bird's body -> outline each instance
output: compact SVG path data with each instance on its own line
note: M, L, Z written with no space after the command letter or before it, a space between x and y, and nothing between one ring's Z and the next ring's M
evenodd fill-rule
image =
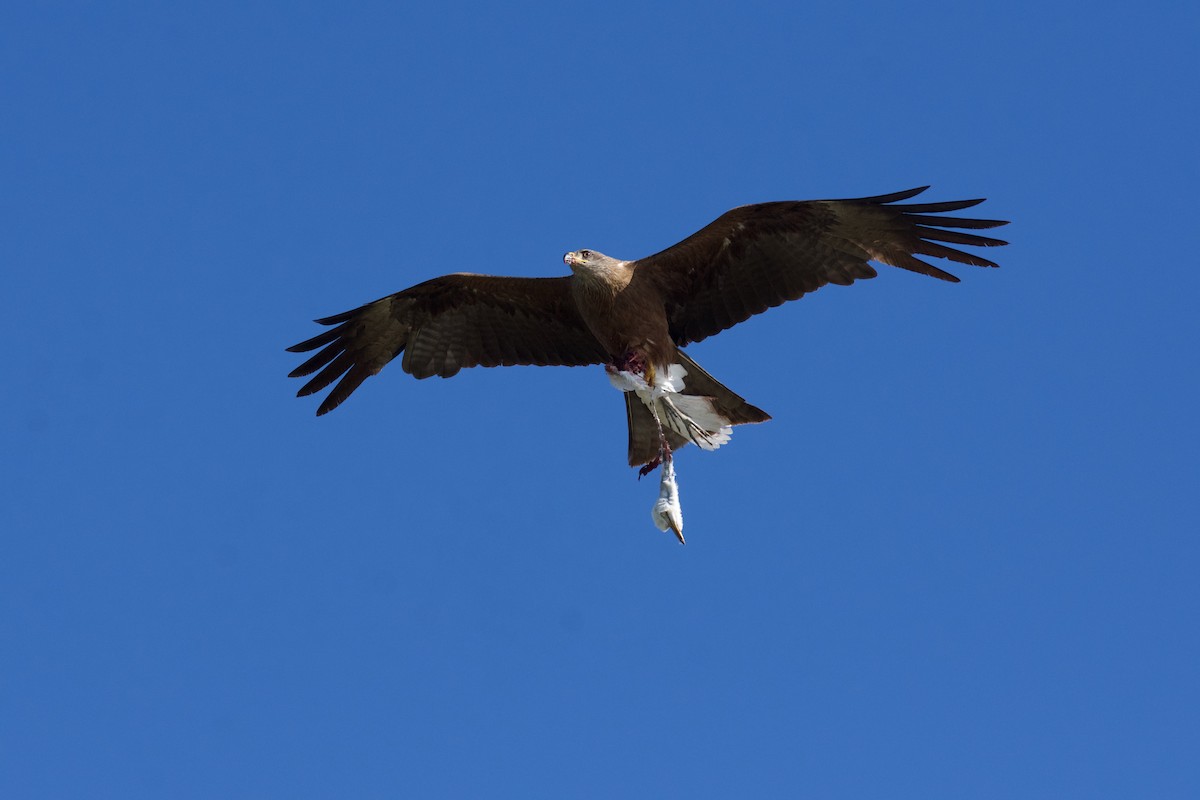
M639 271L635 262L622 261L589 249L564 255L573 272L572 295L585 325L606 351L609 372L639 376L647 387L642 392L629 387L629 382L613 381L625 391L629 432L629 459L630 465L657 464L664 446L669 451L691 441L709 450L729 439L722 431L736 424L766 421L770 417L710 377L680 351L672 337L665 310L667 301L651 270ZM686 401L676 402L662 398L662 388L670 386L670 393L706 398L708 408L697 408Z
M692 441L704 446L709 429L763 421L770 417L716 381L681 350L767 309L832 283L845 285L877 275L869 262L884 263L950 281L958 279L916 257L924 255L970 265L994 267L995 263L946 245L995 246L1005 242L953 229L981 229L1006 224L1000 221L938 216L978 204L981 200L895 205L920 193L924 188L882 196L848 200L773 202L735 208L681 242L647 258L627 262L585 249L564 256L573 274L557 278L522 278L462 274L445 275L320 322L333 328L288 350L319 352L291 373L294 378L317 373L297 394L310 395L338 381L316 412L322 415L338 405L364 380L403 352L402 369L416 377L451 376L470 366L604 364L612 374L624 373L645 381L646 392L626 390L630 465L654 464L663 451ZM657 419L679 413L685 420Z
M585 250L566 254L563 261L572 268L571 294L584 324L601 345L611 359L617 360L632 352L638 353L650 361L665 363L672 357L675 347L671 340L663 311L664 304L655 287L634 269L633 262L621 261L593 251Z

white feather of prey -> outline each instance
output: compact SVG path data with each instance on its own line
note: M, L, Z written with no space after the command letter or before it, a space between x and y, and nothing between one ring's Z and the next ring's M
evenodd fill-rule
M712 451L731 440L732 428L727 419L714 409L711 398L700 396L682 394L687 371L681 364L671 364L666 371L656 375L654 385L650 386L642 376L628 371L606 370L613 387L623 392L632 392L655 413L662 425L695 444L702 449Z
M705 450L714 450L731 440L732 428L730 422L714 408L712 398L683 394L687 372L681 364L674 364L656 374L653 386L641 375L633 372L610 369L606 371L613 386L623 392L632 392L648 407L658 426L661 437L664 426ZM659 496L651 510L652 519L659 531L672 531L680 542L684 542L682 508L673 460L670 453L661 454Z
M683 520L678 488L672 461L668 460L661 466L660 494L651 511L653 521L657 528L664 532L671 530L683 543Z

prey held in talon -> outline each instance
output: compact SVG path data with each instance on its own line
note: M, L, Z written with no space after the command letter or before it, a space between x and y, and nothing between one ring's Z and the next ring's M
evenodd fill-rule
M853 199L767 202L734 208L680 242L639 260L620 260L586 248L568 253L562 258L572 273L556 277L514 277L459 273L441 276L343 313L315 320L329 329L287 349L299 353L317 351L289 375L308 379L297 395L311 395L333 386L317 408L320 416L336 408L367 379L399 356L401 369L417 378L450 377L467 367L604 365L611 382L622 391L626 410L628 463L645 473L660 467L660 495L651 512L655 525L685 541L674 455L689 442L708 452L728 443L734 427L771 418L708 374L682 350L764 311L832 284L845 286L877 275L873 264L888 265L953 283L959 279L924 259L981 267L997 267L994 262L958 247L994 247L1007 243L975 232L1008 224L1004 221L952 215L982 203L982 199L908 203L928 186L890 194Z

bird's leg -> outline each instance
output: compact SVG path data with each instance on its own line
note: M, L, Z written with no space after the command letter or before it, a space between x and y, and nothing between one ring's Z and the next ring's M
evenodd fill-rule
M655 422L659 440L659 455L639 469L639 479L661 465L670 463L672 459L672 448L667 438L653 398L655 390L655 371L653 363L648 361L643 354L631 348L605 368L611 371L630 373L641 377L650 394L650 398L644 398Z
M660 418L655 403L651 402L649 407L657 429L659 440L659 455L657 461L663 464L667 464L671 463L673 456L671 446L667 437Z
M642 466L639 470L638 475L638 480L648 474L661 465L666 463L670 463L673 459L673 451L664 431L659 424L659 432L660 444L659 455L654 458ZM657 414L655 417L657 423Z
M625 371L641 376L652 393L655 388L655 371L653 363L648 361L641 353L631 349L618 359L613 360L613 367L619 371ZM658 461L654 463L671 461L671 447L665 435L663 426L652 401L649 406L657 427L660 443L660 453Z

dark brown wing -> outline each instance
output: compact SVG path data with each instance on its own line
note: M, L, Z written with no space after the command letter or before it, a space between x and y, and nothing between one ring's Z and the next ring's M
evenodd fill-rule
M316 320L320 324L337 327L286 349L291 352L306 352L323 348L288 376L300 377L318 373L298 391L298 396L309 396L340 380L318 408L317 415L327 413L347 398L366 378L379 372L389 361L403 352L402 369L418 378L449 377L466 367L524 365L586 365L605 361L604 351L583 323L570 293L570 278L523 278L457 274L439 277L339 315Z
M923 187L889 195L845 200L771 202L733 209L682 242L636 263L637 270L650 272L666 299L671 335L678 346L701 340L786 301L794 300L829 283L848 285L855 280L877 276L868 262L875 261L955 282L959 279L916 257L923 255L976 266L996 267L994 262L939 243L973 246L1000 246L1006 241L946 229L985 229L1007 224L1002 221L936 216L940 212L956 211L978 205L983 199L895 205L924 191Z

